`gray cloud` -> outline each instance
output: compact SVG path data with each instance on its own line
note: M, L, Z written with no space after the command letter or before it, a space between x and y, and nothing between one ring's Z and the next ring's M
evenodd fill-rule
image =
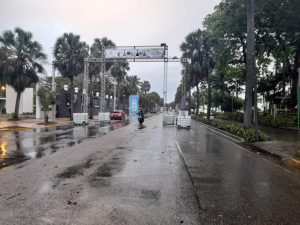
M65 32L72 32L81 35L81 38L90 45L96 37L100 38L105 36L111 39L119 45L158 45L161 43L167 43L169 47L169 56L180 56L179 46L189 32L201 27L201 24L206 15L212 12L214 7L221 0L119 0L35 0L28 0L24 1L20 0L0 0L0 30L1 34L5 30L12 29L17 26L30 31L34 34L34 39L39 41L43 46L45 51L48 55L48 59L49 65L45 67L50 75L50 63L52 60L52 52L53 46L57 38ZM151 63L146 64L142 63L131 63L129 74L138 75L141 79L150 81L152 87L152 91L156 91L162 96L163 68L163 64ZM168 95L168 102L173 101L178 86L181 78L180 73L182 67L178 64L169 64Z

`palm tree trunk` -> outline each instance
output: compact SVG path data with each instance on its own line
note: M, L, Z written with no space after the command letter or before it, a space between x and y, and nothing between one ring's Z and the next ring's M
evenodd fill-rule
M16 102L15 106L15 110L14 115L15 113L14 117L17 119L18 118L19 110L20 103L21 93L23 92L17 92Z
M48 124L48 118L49 120L48 115L48 111L45 110L44 112L45 116L44 114L44 120L45 124Z
M196 85L197 95L197 104L196 115L199 115L200 99L200 95L199 84Z
M220 77L221 87L221 109L223 107L224 103L224 88L225 90L224 79L225 75L223 72Z
M189 116L191 113L192 99L191 94L191 88L189 88L188 96L188 100L189 104L188 110Z
M210 120L211 108L211 86L209 72L208 73L207 77L208 91L208 98L207 113L207 120Z
M297 70L299 66L300 68L300 39L298 42L295 56L294 61L293 76L292 74L291 81L292 85L291 86L291 95L292 103L290 103L294 106L297 105L297 85L298 85L297 81L298 75Z
M70 89L71 97L71 111L70 116L71 122L73 119L74 105L73 97L74 95L73 90L74 92L73 81L73 76L70 77L71 85Z

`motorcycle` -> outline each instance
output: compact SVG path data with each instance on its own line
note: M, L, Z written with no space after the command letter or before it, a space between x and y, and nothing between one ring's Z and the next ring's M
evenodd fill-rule
M138 119L140 126L142 126L144 121L144 118L141 116L139 116Z

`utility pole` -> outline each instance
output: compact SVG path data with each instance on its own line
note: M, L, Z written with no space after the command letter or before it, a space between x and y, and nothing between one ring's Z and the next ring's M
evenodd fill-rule
M258 139L257 113L257 102L256 79L255 56L255 43L254 20L254 0L247 0L247 59L247 63L246 68L247 72L246 77L246 95L245 93L246 106L244 114L244 126L248 128L253 127L252 118L254 119L254 126L256 135L256 139ZM253 108L254 110L254 116L253 113Z

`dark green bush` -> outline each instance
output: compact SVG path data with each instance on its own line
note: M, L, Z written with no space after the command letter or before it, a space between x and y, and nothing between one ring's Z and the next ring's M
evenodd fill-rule
M216 120L208 120L200 117L194 116L192 116L193 119L197 121L199 121L211 126L218 128L227 132L238 136L243 138L246 143L255 142L255 130L253 129L244 128L243 126L236 124L228 122ZM268 136L265 134L261 132L259 132L258 139L259 137L259 141L264 141L268 140Z
M275 118L271 115L264 115L259 117L259 122L262 126L278 128L287 127L292 127L296 126L297 122L297 120L296 116L286 117L288 116L281 115L277 115Z
M220 113L216 115L216 119L217 118L225 120L230 120L234 121L243 122L243 113L237 112L232 113L230 112L226 112L224 113Z

